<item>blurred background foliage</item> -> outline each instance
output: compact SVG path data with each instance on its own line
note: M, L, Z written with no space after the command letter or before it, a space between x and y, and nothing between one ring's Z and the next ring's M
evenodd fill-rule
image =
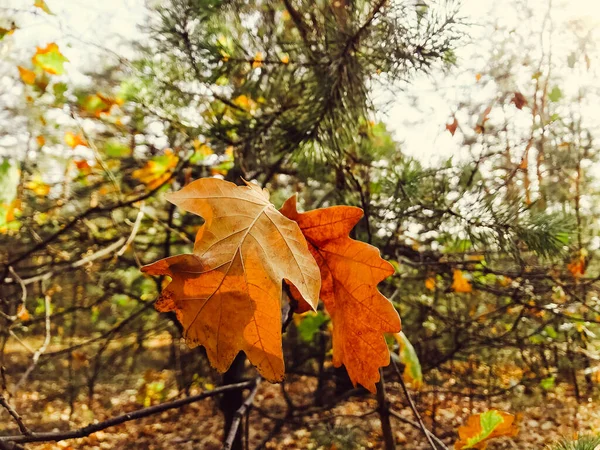
M84 83L69 77L69 49L53 43L25 50L15 46L30 15L49 15L42 7L5 8L0 19L0 42L2 81L0 123L0 366L5 366L15 392L29 380L52 376L54 395L94 401L96 385L109 382L129 386L141 367L172 371L169 378L147 371L137 401L145 406L164 399L167 386L182 392L219 383L200 351L183 348L175 318L157 314L151 306L163 282L143 276L138 268L162 257L189 251L201 219L178 211L161 196L197 178L215 176L239 183L242 177L268 188L277 207L296 191L305 210L338 204L358 205L366 212L353 237L374 244L398 271L381 285L402 316L404 337L389 344L405 368L405 377L421 394L446 392L479 398L565 389L579 399L597 395L600 304L598 296L598 147L596 141L598 55L591 32L577 22L558 27L552 6L533 7L517 0L505 6L523 22L518 28L490 17L486 42L470 41L470 27L453 1L421 2L404 1L172 0L150 4L141 39L129 44L135 55L86 68ZM381 114L381 97L390 99L404 89L407 109L418 107L419 90L411 91L411 83L424 77L433 85L451 78L465 83L443 99L450 113L443 132L459 151L433 165L407 154ZM289 373L317 378L316 401L324 391L344 389L345 377L331 366L329 320L325 311L295 317L284 342ZM472 45L473 61L458 60L456 49Z

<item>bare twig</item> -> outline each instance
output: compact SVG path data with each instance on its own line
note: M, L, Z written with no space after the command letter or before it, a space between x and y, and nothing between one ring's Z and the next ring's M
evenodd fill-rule
M410 407L414 415L418 422L419 426L433 450L437 450L437 448L431 437L432 433L428 430L423 422L421 417L411 396L404 382L402 374L399 369L395 361L392 358L391 360L395 371L398 376L400 384L409 404Z
M91 434L114 426L160 413L172 409L176 409L189 404L233 390L250 388L256 383L252 380L225 386L193 396L145 408L118 416L99 423L91 424L75 430L33 433L27 436L23 435L15 436L0 436L0 442L11 443L50 442L54 442L85 437Z
M0 406L7 410L8 412L17 424L21 433L24 435L31 435L31 431L28 428L24 423L23 420L16 410L8 402L3 395L0 395Z
M122 256L134 240L140 227L143 218L145 213L144 208L144 202L142 202L133 227L130 235L125 243L121 249L117 252L117 256Z
M390 408L390 415L395 418L402 422L407 424L417 429L422 429L419 423L413 421L404 417L398 412ZM434 440L439 449L446 450L450 449L445 445L443 441L428 430L426 431L430 436L432 440Z
M236 412L226 440L221 450L230 450L236 438L241 421L243 417L252 405L252 403L256 394L261 381L261 377L257 377L254 382L254 387L246 399L240 407Z
M26 381L36 366L39 360L40 356L44 354L47 348L50 343L51 337L51 323L50 319L51 313L50 295L45 294L45 337L44 341L42 345L34 354L32 358L32 362L17 384L15 386L13 390L13 394L19 391L20 388Z
M380 380L376 383L377 395L378 409L385 446L385 450L395 450L395 441L389 418L390 415L389 410L389 402L386 396L384 375L382 369L379 369L380 376Z

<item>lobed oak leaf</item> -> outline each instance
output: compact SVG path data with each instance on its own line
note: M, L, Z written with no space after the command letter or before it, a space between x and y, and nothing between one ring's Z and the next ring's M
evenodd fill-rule
M519 430L515 423L515 416L505 412L497 410L490 410L483 413L470 416L465 425L458 428L459 440L455 444L455 450L468 449L477 449L484 450L487 446L489 440L496 437L507 436L516 436Z
M281 337L281 309L282 281L286 280L293 284L315 309L321 284L318 267L297 224L280 214L269 201L268 193L255 185L239 186L214 178L205 178L193 182L177 192L167 195L168 200L186 211L202 216L205 222L198 231L193 254L173 256L141 268L150 275L169 275L173 280L163 291L156 305L158 311L175 311L183 327L186 340L190 346L203 345L213 366L221 372L226 371L239 351L244 351L263 377L271 381L280 381L285 377Z
M375 383L379 381L379 368L390 364L390 355L383 333L398 333L401 329L400 319L392 303L377 290L377 284L395 272L393 266L381 258L378 249L368 244L351 239L348 235L364 214L360 208L345 206L337 206L301 213L297 211L295 195L285 202L280 211L285 216L297 222L320 269L322 282L320 296L331 318L333 326L333 363L335 367L345 366L351 380L355 385L359 383L372 392L376 391Z

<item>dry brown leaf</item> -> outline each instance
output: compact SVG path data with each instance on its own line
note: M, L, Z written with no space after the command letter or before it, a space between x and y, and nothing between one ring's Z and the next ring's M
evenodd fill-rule
M362 217L363 211L357 207L338 206L300 213L296 209L296 197L292 196L285 203L280 211L287 217L297 222L321 271L322 284L320 296L333 322L333 364L337 367L344 365L353 384L359 383L372 392L376 390L375 384L379 379L379 368L389 364L390 354L383 333L398 333L401 329L400 319L392 303L377 290L377 284L395 272L393 266L381 258L378 249L368 244L351 239L348 234Z
M186 211L202 216L206 222L198 231L193 254L170 257L144 267L143 271L152 275L170 275L173 281L164 289L156 306L159 311L175 311L184 328L186 341L190 346L203 345L213 366L221 372L226 371L239 351L244 351L263 377L271 381L280 381L285 377L281 337L281 310L282 280L288 279L312 305L316 307L321 283L318 267L297 224L282 215L270 202L268 192L250 183L242 187L219 179L205 178L193 182L177 192L166 195L168 200Z

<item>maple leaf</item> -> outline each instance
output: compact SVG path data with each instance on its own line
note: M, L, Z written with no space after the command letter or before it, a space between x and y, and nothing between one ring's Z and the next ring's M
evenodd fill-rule
M311 252L320 268L322 283L320 296L331 318L333 326L333 363L335 367L345 366L353 385L359 383L372 392L376 391L375 383L379 381L379 368L388 365L390 357L384 334L401 332L400 318L391 302L378 291L377 284L395 272L393 266L381 258L378 249L368 244L351 239L349 233L363 216L361 208L346 206L337 206L301 213L297 211L295 195L285 202L280 211L287 217L297 222L307 241Z
M155 307L160 311L175 311L183 327L186 340L190 346L203 345L213 366L221 372L226 371L239 351L244 351L263 377L273 382L283 380L284 368L281 337L281 311L282 279L291 282L315 309L321 284L318 267L297 224L282 215L269 201L268 192L252 184L241 186L214 178L205 178L193 182L177 192L167 195L168 200L184 210L202 216L205 222L198 231L193 254L173 256L143 267L142 271L152 275L169 275L173 280L163 291Z
M490 410L483 413L470 416L465 425L458 428L459 440L455 444L455 450L468 449L475 449L484 450L487 446L488 441L493 438L503 436L516 436L518 433L518 429L515 423L515 416L506 412L495 410Z
M464 276L462 271L458 270L453 270L453 282L451 287L454 292L463 293L468 293L472 292L472 286L469 280Z
M64 73L64 63L69 61L59 50L58 44L50 43L43 49L38 47L36 52L32 59L33 64L41 68L48 73L56 75L60 75Z

